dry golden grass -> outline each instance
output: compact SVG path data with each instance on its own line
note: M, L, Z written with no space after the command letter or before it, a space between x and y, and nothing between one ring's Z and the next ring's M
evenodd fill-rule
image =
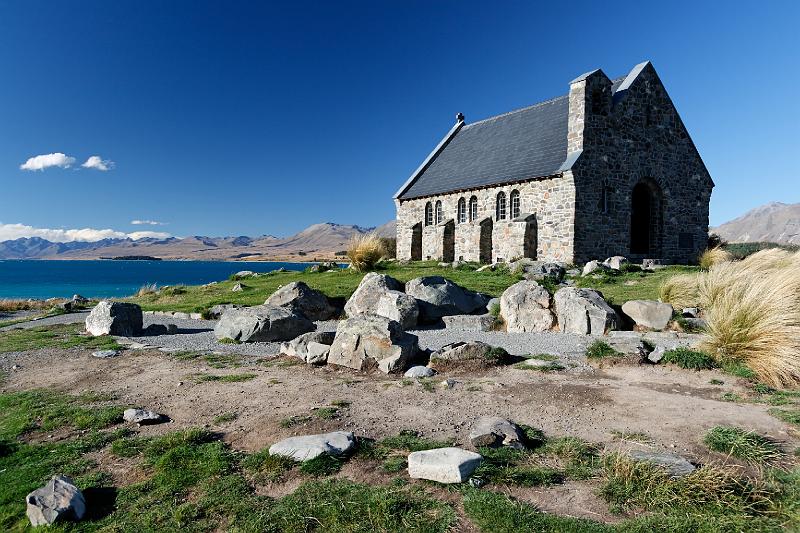
M135 294L136 297L140 297L148 295L158 293L158 286L154 283L150 283L152 284L147 284L143 285L139 288Z
M714 247L716 248L707 249L699 256L699 266L704 270L708 270L717 264L732 261L733 257L730 253L719 247Z
M349 242L347 250L347 254L352 266L356 271L361 272L372 270L378 262L385 254L384 242L378 235L372 233L368 234L355 235Z
M679 310L688 307L695 307L700 306L699 285L702 274L698 273L691 273L689 274L678 274L667 279L660 288L659 296L662 301L671 304L674 308Z
M19 299L0 299L0 312L12 312L26 310L44 310L52 308L56 302L52 301Z

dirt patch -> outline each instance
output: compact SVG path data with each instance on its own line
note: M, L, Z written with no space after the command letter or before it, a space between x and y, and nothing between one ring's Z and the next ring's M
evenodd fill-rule
M524 487L508 486L494 489L498 492L505 494L522 501L530 503L543 512L576 518L582 518L611 523L619 522L622 518L609 512L607 503L598 496L599 483L594 481L567 481L562 484L546 487Z

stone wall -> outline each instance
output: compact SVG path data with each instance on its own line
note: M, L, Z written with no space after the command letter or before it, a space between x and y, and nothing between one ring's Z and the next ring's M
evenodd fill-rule
M522 257L525 250L522 239L525 223L496 220L495 211L496 196L501 191L505 192L508 201L513 190L520 191L520 212L534 215L536 250L528 250L529 254L544 260L571 262L574 219L574 186L571 173L567 172L563 177L539 179L524 183L401 201L396 199L397 215L397 258L409 259L411 254L412 226L424 220L425 204L431 202L434 206L437 199L442 201L444 220L454 219L455 223L455 258L464 257L464 261L478 261L479 247L467 252L468 246L480 243L480 231L479 224L469 222L457 224L457 203L462 196L468 204L470 197L475 196L478 201L478 222L488 217L494 221L492 236L492 261L500 257L507 261L512 258ZM423 226L423 259L430 257L437 260L442 258L442 233L436 229L440 226Z
M674 263L694 263L707 244L708 210L713 183L673 104L651 64L647 63L629 85L612 96L602 88L611 84L602 72L571 86L570 113L583 112L589 116L584 120L583 142L575 148L582 150L576 164L572 167L576 183L575 258L578 262L618 255L623 255L636 260L648 257L657 258ZM643 182L651 193L650 247L646 253L631 253L631 217L633 188ZM602 102L593 102L591 98L601 98ZM589 86L601 87L593 92ZM582 100L584 105L583 109L578 108Z

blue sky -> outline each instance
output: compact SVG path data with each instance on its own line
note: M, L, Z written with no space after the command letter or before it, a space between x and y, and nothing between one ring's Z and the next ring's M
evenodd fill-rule
M394 217L393 194L463 111L469 122L567 93L569 79L599 66L611 77L620 76L641 60L650 59L669 90L717 185L712 196L711 223L718 224L768 201L799 202L800 107L796 95L800 81L800 44L795 26L800 17L800 3L656 2L478 2L456 1L354 2L143 2L0 0L0 224L0 236L29 231L10 224L53 229L110 228L118 232L154 231L180 235L287 235L320 221L376 226ZM74 158L68 168L53 166L40 171L19 169L33 156L57 153ZM135 220L161 222L165 225L130 224ZM81 167L93 155L94 168ZM80 234L60 232L64 240Z

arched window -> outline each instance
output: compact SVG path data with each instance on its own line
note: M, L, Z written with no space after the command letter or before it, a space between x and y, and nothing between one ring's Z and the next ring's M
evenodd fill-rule
M429 226L433 224L433 212L432 205L429 201L425 206L425 226Z
M518 190L512 190L510 197L510 218L515 219L519 217L521 212L520 207L520 194Z
M472 196L469 201L469 220L472 222L476 221L478 217L478 201L476 196Z
M457 209L457 219L458 223L465 223L467 219L466 206L466 202L463 197L458 200Z
M505 220L507 217L507 211L506 196L504 192L499 192L496 198L496 220Z
M435 205L435 220L436 224L438 224L442 223L443 216L442 209L442 203L441 201L437 201Z

